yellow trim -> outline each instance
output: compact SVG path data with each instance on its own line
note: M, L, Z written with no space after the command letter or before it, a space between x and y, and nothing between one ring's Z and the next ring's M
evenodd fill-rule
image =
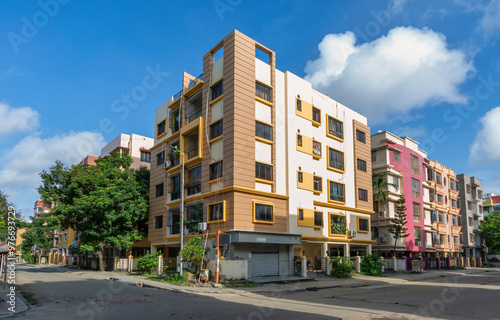
M256 80L256 82L258 82L263 85L269 87L274 90L274 89L271 85L264 82L260 80Z
M174 109L180 106L180 98L182 97L180 97L178 98L171 103L168 107L170 109Z
M338 213L330 212L328 212L328 233L329 237L333 236L336 237L340 237L341 239L345 237L347 239L348 228L347 227L347 215ZM331 215L343 216L345 218L346 226L346 232L344 236L343 236L339 234L331 234Z
M263 121L264 120L255 119L256 122L260 122L269 126L274 127L274 125L270 123Z
M315 108L319 110L320 114L320 121L321 121L321 116L322 110L318 107L297 97L295 97L295 114L300 117L305 119L311 121L312 125L316 126L317 127L321 126L321 122L317 122L313 118L313 108ZM297 108L297 101L301 100L301 109L300 112Z
M338 173L345 173L345 154L343 151L327 146L326 150L327 156L327 169ZM331 168L329 164L330 162L329 156L330 154L329 149L331 149L339 152L342 153L343 167L344 168L343 170L332 167Z
M210 184L222 181L223 179L223 177L220 177L215 179L209 180L209 182Z
M252 199L252 221L253 223L270 224L274 224L275 220L275 210L274 203L270 202ZM258 204L268 205L272 206L272 217L273 219L271 223L271 221L267 221L257 220L255 217L255 205Z
M328 237L308 236L303 236L302 238L303 240L324 241L335 242L356 243L376 243L376 240L370 240L354 239L350 239L339 237L334 237L332 236Z
M342 123L342 136L344 136L345 126L344 127L344 122L334 117L327 114L326 115L326 136L331 138L340 142L344 142L344 138L340 138L329 133L329 117L334 119Z
M357 232L360 233L369 233L370 229L370 219L361 217L357 217ZM360 219L367 220L367 224L368 230L364 231L366 230L360 230L360 222L359 224Z
M300 133L296 133L296 150L310 155L315 159L321 159L322 157L322 145L321 141L319 141L304 135ZM313 149L314 142L318 142L320 145L321 155L318 155L314 154L314 147ZM301 136L302 142L302 146L298 146L298 136Z
M372 214L376 213L374 211L357 208L347 206L343 205L340 205L332 203L328 203L314 200L312 205L326 207L335 209L344 210L361 213L368 214Z
M176 139L180 136L180 130L178 130L178 131L174 133L170 136L165 139L165 141L169 143Z
M262 142L263 143L272 145L274 142L274 141L263 138L256 136L255 137L256 141Z
M203 80L200 80L200 81L187 91L184 95L187 98L191 97L193 95L198 92L201 88L203 83ZM190 79L189 81L191 81Z
M297 170L297 188L300 189L310 191L317 195L321 194L323 191L322 177L317 175L306 172L305 171ZM315 190L314 187L314 178L316 177L321 179L321 190ZM304 182L299 182L298 176L300 172L301 174L302 172L302 181Z
M312 116L314 113L314 109L315 109L319 110L320 114L320 122L315 121L313 118L311 119L312 125L317 127L321 126L321 113L322 113L321 109L313 105L312 106Z
M255 178L255 182L266 184L273 185L274 183L274 181L273 181L259 178Z
M164 136L168 131L167 122L167 118L166 118L162 120L156 124L156 133L157 139L158 139ZM164 122L165 124L165 131L161 134L158 135L158 126L162 123Z
M345 183L340 182L333 180L328 179L327 182L327 190L328 202L343 205L345 205L346 192ZM343 197L344 201L340 201L332 200L330 198L330 182L338 183L339 184L343 185Z
M275 166L271 163L269 163L265 162L256 160L255 162L258 162L266 165L273 166L273 167Z
M226 202L226 200L222 200L224 201L213 202L215 203L209 203L207 207L207 224L216 223L226 222L227 215L226 214L227 207ZM221 220L210 220L210 206L211 206L221 203L223 204L223 219Z
M308 209L299 207L298 209L297 207L297 226L300 227L308 227L316 229L319 229L324 228L324 220L323 211L319 210ZM322 224L321 226L317 226L314 224L315 220L315 212L321 212L322 216ZM299 220L299 210L303 210L303 220Z
M255 99L257 101L271 107L273 106L273 103L261 98L256 96Z
M222 139L223 139L223 134L221 134L221 135L214 138L210 140L209 139L209 143L213 143L218 141Z
M224 96L224 94L221 95L215 99L210 102L209 105L211 106L222 100Z

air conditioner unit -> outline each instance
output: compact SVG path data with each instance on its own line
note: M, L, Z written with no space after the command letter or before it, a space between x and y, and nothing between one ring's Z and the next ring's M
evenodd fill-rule
M386 215L386 211L380 211L379 214L380 217L385 217Z
M350 236L352 237L356 237L357 233L355 230L351 230L350 232Z
M383 236L379 238L380 242L387 242L387 240L388 240L386 236Z
M199 232L203 232L207 231L207 222L198 222L198 230Z
M167 168L169 168L171 165L171 161L167 160L164 162L164 167Z

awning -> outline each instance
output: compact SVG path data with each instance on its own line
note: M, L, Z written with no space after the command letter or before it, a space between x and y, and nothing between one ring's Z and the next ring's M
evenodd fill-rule
M279 244L298 245L302 243L301 235L296 234L284 233L263 232L259 231L232 230L231 230L225 232L230 235L230 244L241 243L252 243L275 244Z

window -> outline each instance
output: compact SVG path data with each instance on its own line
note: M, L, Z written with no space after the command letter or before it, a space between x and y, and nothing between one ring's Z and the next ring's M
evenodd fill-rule
M321 123L321 110L313 106L312 109L312 120L318 123Z
M161 122L157 124L157 136L161 135L161 134L165 133L166 129L166 121L164 120L162 121Z
M346 221L346 217L342 215L334 214L330 214L330 226L329 231L330 235L341 235L345 236L347 232Z
M272 88L260 82L256 81L256 96L270 102L274 101L273 100Z
M313 187L315 191L321 192L322 190L322 178L317 176L314 176L313 181L314 186Z
M144 162L148 162L149 164L150 160L150 152L141 151L140 160L140 161Z
M443 185L446 186L446 179L444 176L443 181Z
M445 239L444 235L440 234L439 237L439 243L445 243Z
M471 187L468 183L466 186L466 192L469 194L471 194Z
M213 100L217 98L223 94L223 82L222 80L212 86L211 89L211 100Z
M372 239L375 239L379 237L379 231L378 227L372 227L371 230L372 235Z
M268 140L272 141L273 139L273 127L267 124L263 123L259 121L256 121L256 131L255 135L258 137Z
M417 203L413 203L413 217L415 222L421 222L421 205Z
M221 159L220 161L210 164L209 169L209 180L212 180L217 179L223 176L223 162Z
M273 169L272 165L264 164L265 163L256 162L256 170L255 177L261 179L267 180L269 181L273 181Z
M271 204L267 204L254 202L254 222L274 222L274 216L273 212L275 207Z
M223 200L222 202L212 203L208 205L208 221L211 222L220 221L224 221L225 219L224 209L225 203Z
M471 201L467 201L468 209L471 210L472 210L472 202Z
M328 167L330 168L337 169L343 171L344 169L344 153L335 149L328 147Z
M431 222L433 222L437 221L437 217L436 210L432 210L431 213Z
M297 98L296 101L296 105L297 111L302 111L301 104L301 100Z
M454 216L452 216L452 226L457 226L457 218Z
M414 233L416 244L417 246L421 246L423 244L419 244L417 243L422 241L422 228L418 227L414 227Z
M436 173L436 182L441 185L442 185L442 175L440 173Z
M193 195L201 192L201 166L197 167L189 170L187 179L189 184L187 188L187 196Z
M393 183L397 189L399 189L399 177L395 176L392 176L393 180L392 184Z
M164 192L164 184L162 183L157 185L156 186L156 190L155 188L156 193L156 197L158 197L163 196Z
M180 198L180 174L178 174L176 175L171 177L170 180L170 200L175 200Z
M171 129L173 134L174 133L180 130L180 109L181 108L177 107L176 108L169 112L169 126Z
M438 221L439 223L443 223L444 220L443 215L444 214L440 213L438 215Z
M372 162L375 162L377 159L377 155L376 151L372 151L371 156Z
M303 172L298 172L298 181L299 183L303 183Z
M401 153L393 150L392 153L392 160L395 162L401 162Z
M330 116L328 116L328 134L335 137L342 139L343 139L343 123L340 121Z
M427 171L427 180L434 181L435 179L435 170L428 168Z
M157 165L160 165L164 163L165 159L165 151L161 151L161 152L157 154Z
M297 135L297 144L298 146L302 146L302 135Z
M334 181L329 181L329 200L332 201L344 202L344 185L340 183L338 183Z
M197 230L198 232L197 226L198 228L198 222L203 222L203 203L197 203L199 204L191 205L186 207L186 219L185 224L184 224L189 231L198 233Z
M420 198L420 181L414 178L412 178L412 196L415 198Z
M443 195L439 194L437 194L437 199L438 203L443 203Z
M223 119L221 119L215 122L210 125L210 139L213 139L223 134Z
M446 195L445 197L445 204L449 203L448 202L448 199Z
M121 153L123 157L128 156L129 154L129 150L127 149L121 149Z
M412 154L410 156L411 163L411 167L412 173L418 175L419 173L419 161L418 157Z
M163 226L163 216L159 215L161 216L155 216L154 221L154 229L161 229Z
M320 142L313 140L313 146L312 144L313 149L312 151L314 156L321 157L321 142Z
M358 228L358 232L364 233L368 233L369 229L369 224L368 219L364 218L357 217Z
M358 189L358 199L362 201L368 201L368 194L367 190L359 188Z
M358 170L366 172L367 170L366 165L366 161L359 159L357 159L357 168Z
M304 210L302 209L298 209L298 220L302 220L300 221L304 220Z
M366 136L365 132L361 131L357 129L356 130L356 137L357 141L364 143L366 143Z
M317 227L323 227L323 212L319 211L314 211L314 226Z

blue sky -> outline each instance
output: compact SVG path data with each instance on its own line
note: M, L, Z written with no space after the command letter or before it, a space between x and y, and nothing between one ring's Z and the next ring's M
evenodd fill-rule
M182 71L197 75L201 73L203 55L233 29L238 29L276 52L278 69L288 70L311 81L318 90L367 116L373 133L383 129L418 140L431 157L456 170L482 179L484 192L500 193L500 67L500 0L461 0L435 1L430 0L354 1L264 1L230 0L171 2L43 0L26 2L1 1L0 9L0 188L10 195L10 200L27 215L31 215L34 202L38 197L35 189L40 183L38 173L58 159L70 165L87 154L98 155L101 147L120 133L133 133L152 136L154 109L180 89Z

